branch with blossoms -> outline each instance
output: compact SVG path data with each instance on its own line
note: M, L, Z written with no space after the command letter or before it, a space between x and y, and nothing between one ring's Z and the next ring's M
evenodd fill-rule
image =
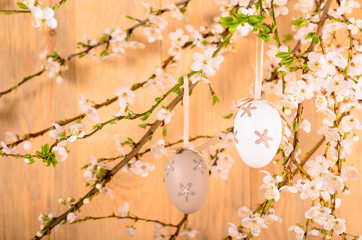
M41 60L46 60L48 64L42 66L41 70L36 73L25 77L18 83L6 90L0 92L0 97L10 93L18 88L25 83L46 72L48 72L48 78L55 78L55 81L59 84L63 82L63 73L68 69L68 65L71 60L77 57L82 58L88 55L93 58L97 58L97 56L92 50L102 46L106 46L104 50L99 53L101 59L105 59L118 56L124 53L126 49L143 49L144 45L139 42L129 40L132 36L134 30L140 27L143 27L145 35L148 35L149 42L154 42L155 39L162 40L162 35L161 34L167 24L162 18L156 17L171 11L172 16L180 20L182 19L188 4L192 0L183 0L173 4L168 4L165 8L157 10L152 8L151 6L147 6L149 16L143 20L137 20L137 23L130 27L124 30L121 28L106 28L103 35L99 41L93 40L89 40L86 34L83 35L83 41L77 42L77 49L84 49L79 52L71 54L65 57L62 57L56 52L49 54L47 50L40 54L39 56ZM33 8L35 4L28 0L23 3L23 8ZM52 8L55 10L67 1L62 0ZM154 31L156 32L152 38L149 34ZM126 16L130 19L135 20L132 16ZM54 13L49 13L50 15L54 15ZM169 59L168 61L172 61L174 59Z

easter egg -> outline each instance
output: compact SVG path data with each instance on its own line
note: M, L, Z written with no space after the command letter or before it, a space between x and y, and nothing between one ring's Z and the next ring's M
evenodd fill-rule
M207 166L201 156L196 152L188 149L184 149L172 156L171 156L166 165L164 172L164 181L168 196L175 207L182 212L188 214L194 213L201 208L207 197L209 182L209 174Z
M280 116L277 110L265 101L261 100L254 100L245 104L241 107L236 115L234 125L234 132L236 147L243 161L249 166L255 168L260 168L266 166L274 157L279 147L282 134L282 124Z

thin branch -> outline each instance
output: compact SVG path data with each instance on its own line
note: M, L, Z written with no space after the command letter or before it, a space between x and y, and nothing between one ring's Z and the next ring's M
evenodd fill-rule
M21 81L12 87L7 90L6 90L2 92L0 92L0 97L2 97L2 96L11 92L15 90L23 84L35 77L38 76L42 75L45 71L45 69L43 69L38 72L32 75L26 77Z
M169 240L175 240L178 235L179 235L181 228L186 221L187 221L188 215L189 214L184 214L184 216L179 223L176 228L176 230L173 235L170 236Z
M139 221L156 223L160 224L165 227L170 227L177 228L178 225L163 222L156 219L148 219L135 216L120 216L116 215L113 213L112 215L106 216L97 217L87 216L81 219L78 219L71 223L72 224L74 224L91 220L98 220L115 218L118 219L130 219L135 221L135 222Z
M22 13L28 14L26 13L31 13L31 10L0 10L0 13L7 14L5 15L18 14L24 14ZM56 10L57 9L62 5L66 3L68 1L66 0L61 0L56 4L52 7L52 8Z
M320 20L318 24L316 33L319 38L321 37L323 27L326 20L327 20L328 14L329 9L333 1L334 0L327 0L326 4L324 6L322 14L320 18ZM310 45L306 51L305 53L308 53L314 50L315 43L313 40Z

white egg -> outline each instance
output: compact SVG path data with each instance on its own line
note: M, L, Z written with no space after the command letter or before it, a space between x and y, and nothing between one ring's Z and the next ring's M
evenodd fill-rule
M209 174L207 166L201 156L193 150L183 150L170 157L166 165L164 172L164 181L168 195L171 201L177 209L184 213L189 214L196 212L201 208L207 197L209 182Z
M274 157L279 147L282 134L282 125L280 116L277 110L263 100L253 100L240 108L235 118L234 129L235 140L237 149L243 161L249 166L255 168L260 168L266 166Z

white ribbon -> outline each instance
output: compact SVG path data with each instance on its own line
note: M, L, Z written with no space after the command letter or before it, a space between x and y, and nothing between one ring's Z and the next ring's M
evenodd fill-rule
M184 148L187 149L189 148L189 81L187 76L186 74L183 78L184 80L184 89L183 102L184 120L184 137L183 135Z
M260 63L258 56L259 56L258 52L259 48L259 39L257 36L256 43L256 63L255 82L255 87L254 98L257 100L261 99L261 94L263 75L263 55L264 49L263 51L264 46L264 42L263 39L261 43L260 56Z

